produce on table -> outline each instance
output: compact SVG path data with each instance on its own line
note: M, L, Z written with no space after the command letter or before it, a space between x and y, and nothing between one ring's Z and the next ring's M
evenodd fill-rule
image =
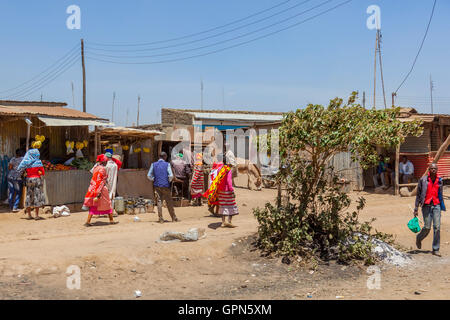
M94 163L85 158L78 158L74 160L73 160L71 164L72 167L82 170L91 170L94 165Z
M72 170L76 169L76 168L69 166L68 166L61 164L57 164L55 165L46 160L42 160L43 165L45 170L54 171L63 171Z

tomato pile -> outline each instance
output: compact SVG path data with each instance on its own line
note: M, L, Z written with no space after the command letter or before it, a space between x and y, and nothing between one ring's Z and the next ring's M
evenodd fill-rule
M57 164L55 165L46 160L43 160L42 162L45 170L54 171L63 171L72 170L76 170L76 168L71 166L67 166L62 164Z

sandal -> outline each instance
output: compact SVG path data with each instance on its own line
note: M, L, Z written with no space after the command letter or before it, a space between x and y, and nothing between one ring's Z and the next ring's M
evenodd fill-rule
M38 216L33 219L38 220L43 220L45 219L39 216Z
M119 221L113 221L109 223L112 225L114 225L119 223Z
M94 225L91 223L85 223L84 226L89 227Z

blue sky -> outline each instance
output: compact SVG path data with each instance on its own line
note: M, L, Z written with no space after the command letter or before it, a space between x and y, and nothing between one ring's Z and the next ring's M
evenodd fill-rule
M136 120L138 93L142 98L139 124L160 122L160 107L200 108L200 80L204 82L204 109L215 109L274 111L288 111L313 103L324 104L336 96L345 97L352 91L367 92L367 106L372 106L375 31L366 29L367 7L374 4L381 7L383 67L388 106L391 100L391 94L398 86L410 68L423 36L434 0L354 0L348 4L296 27L246 45L203 57L170 63L141 65L104 63L87 58L87 111L106 118L111 118L112 92L116 92L114 121L120 125L132 125ZM282 3L284 0L241 0L213 1L201 0L105 1L69 0L37 1L3 0L0 4L1 71L0 92L12 88L32 78L63 56L84 37L88 48L96 47L92 43L142 43L174 38L214 28ZM415 107L422 112L430 112L429 93L429 78L431 73L434 82L435 112L450 113L450 60L449 21L450 1L438 0L435 13L427 39L413 73L398 93L398 105ZM39 100L62 101L72 105L71 81L75 89L75 109L82 108L81 64L78 60L74 66L52 82L28 96L24 100ZM303 5L260 23L199 43L154 52L116 53L88 50L90 52L114 55L147 55L191 48L230 38L276 22L324 2L324 0L311 0ZM74 3L81 8L81 30L69 30L66 26L66 8ZM345 1L333 0L317 9L264 32L256 33L254 37L302 20ZM270 11L246 21L247 23L271 15L305 0L292 0ZM381 85L378 74L377 93L377 107L383 107ZM203 35L212 35L221 31L229 30L232 26ZM129 47L97 47L122 50ZM129 59L125 61L150 61L150 59ZM12 93L0 93L1 98Z

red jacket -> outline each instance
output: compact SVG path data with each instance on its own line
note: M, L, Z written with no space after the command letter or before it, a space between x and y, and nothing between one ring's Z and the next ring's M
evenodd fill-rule
M27 178L38 178L44 175L45 173L44 168L42 167L34 167L32 168L27 168L26 170Z

